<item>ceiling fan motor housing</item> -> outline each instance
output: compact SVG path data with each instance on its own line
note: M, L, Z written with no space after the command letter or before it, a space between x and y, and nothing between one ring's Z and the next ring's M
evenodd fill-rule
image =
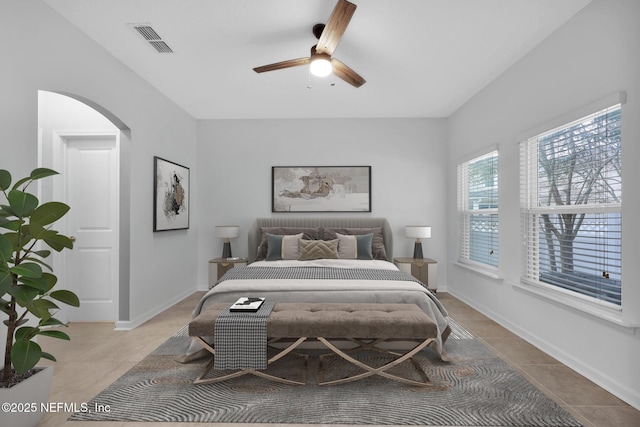
M320 37L325 27L325 24L319 23L314 25L312 31L316 39L320 39Z

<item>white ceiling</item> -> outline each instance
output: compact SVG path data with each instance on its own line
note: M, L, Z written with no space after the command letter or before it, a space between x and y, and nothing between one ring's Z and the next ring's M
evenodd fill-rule
M442 117L448 117L479 91L583 8L589 0L352 0L358 7L333 56L345 63L365 78L368 82L357 89L336 78L334 86L330 86L331 78L310 80L307 66L258 74L253 71L253 67L306 56L316 40L311 31L314 24L326 22L338 0L42 0L194 117L198 119L275 118ZM159 54L129 27L132 23L149 23L173 50L173 54Z

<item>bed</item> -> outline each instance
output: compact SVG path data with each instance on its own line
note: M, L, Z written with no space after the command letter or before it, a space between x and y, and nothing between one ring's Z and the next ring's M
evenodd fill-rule
M248 238L249 264L245 267L236 267L228 271L200 300L193 313L194 318L212 304L220 302L235 302L239 297L256 296L279 302L366 303L412 303L418 305L437 325L438 333L433 346L442 359L447 359L443 346L450 331L447 312L431 291L423 284L408 274L399 271L393 263L393 235L389 222L383 218L257 218L251 226Z

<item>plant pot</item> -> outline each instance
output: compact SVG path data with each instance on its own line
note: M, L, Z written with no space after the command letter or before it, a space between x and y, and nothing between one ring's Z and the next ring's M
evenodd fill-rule
M23 427L34 427L42 418L44 413L41 409L41 404L48 404L53 374L53 366L42 367L39 372L10 388L0 388L0 404L2 407L0 410L0 426Z

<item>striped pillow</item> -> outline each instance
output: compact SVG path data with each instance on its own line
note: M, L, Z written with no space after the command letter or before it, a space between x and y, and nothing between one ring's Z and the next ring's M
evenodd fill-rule
M373 234L359 235L344 235L336 232L339 241L338 248L338 254L340 259L350 259L371 260L373 259L372 250L372 244Z
M295 235L277 235L267 234L268 247L267 252L266 261L285 260L294 260L299 258L299 241L303 236L303 232Z

